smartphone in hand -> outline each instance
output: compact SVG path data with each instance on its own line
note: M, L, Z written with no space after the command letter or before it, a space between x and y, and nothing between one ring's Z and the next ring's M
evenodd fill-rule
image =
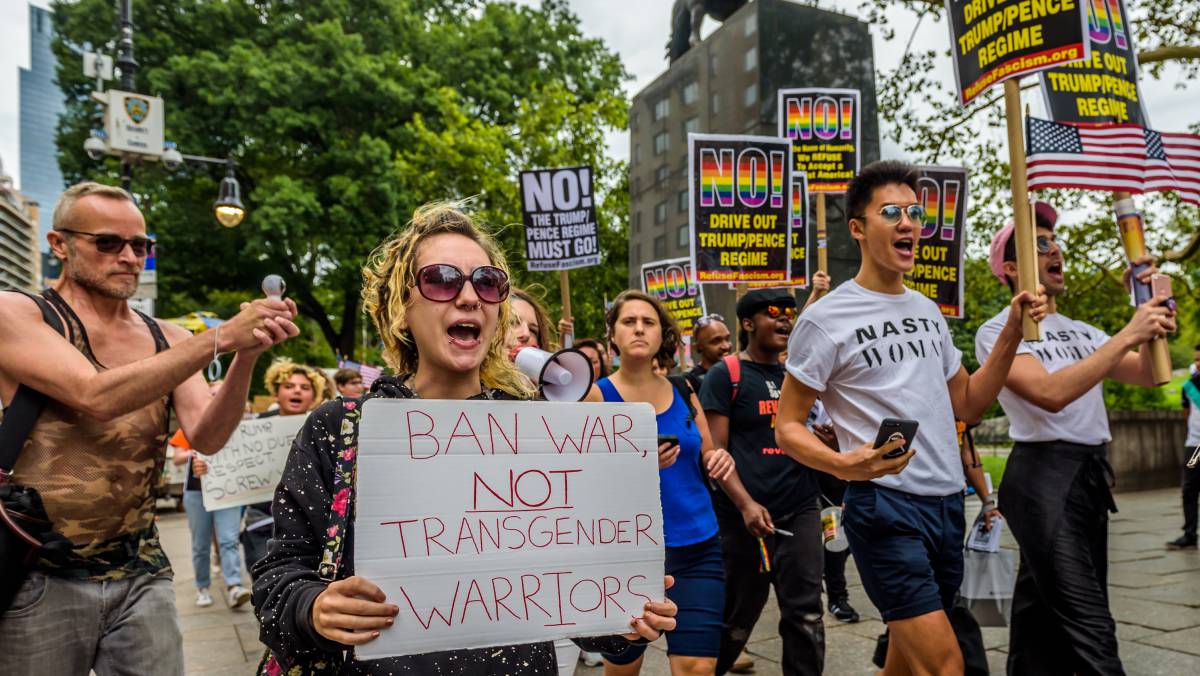
M889 452L883 456L886 460L901 456L909 450L917 432L919 425L918 421L906 419L885 418L880 425L873 448L879 448L887 444L897 434L905 440L901 447Z
M672 445L678 445L679 441L678 436L674 435L658 435L657 442L660 446L665 443L668 443Z
M1176 311L1175 301L1173 297L1172 280L1170 276L1163 274L1156 274L1151 277L1151 282L1152 296L1155 298L1165 298L1164 306L1172 311Z

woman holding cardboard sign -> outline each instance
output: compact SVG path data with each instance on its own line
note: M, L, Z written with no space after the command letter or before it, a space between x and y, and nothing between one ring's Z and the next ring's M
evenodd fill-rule
M353 536L350 519L361 400L332 401L315 410L296 439L275 499L276 525L268 556L255 567L254 604L261 623L260 638L272 651L260 673L286 673L295 667L368 674L543 674L555 671L555 654L551 642L434 653L359 662L345 651L369 642L394 623L399 607L369 580L353 575L353 562L342 544ZM430 205L418 210L408 228L381 244L365 270L364 303L383 339L385 360L401 376L378 378L367 397L446 399L523 399L532 396L526 383L506 357L502 327L510 322L509 279L506 263L492 239L454 205ZM646 602L642 616L631 621L629 634L578 641L591 650L621 650L631 642L653 640L675 626L673 602Z
M628 290L618 295L606 317L609 342L622 360L621 368L612 376L597 381L586 401L623 401L651 403L657 412L661 496L666 550L666 569L677 582L667 595L679 606L678 629L668 636L668 654L673 674L714 674L720 650L724 595L724 572L717 520L703 474L717 481L737 505L746 505L743 511L763 508L750 498L737 475L732 456L724 449L714 449L699 399L682 376L666 377L656 369L674 365L674 354L680 342L680 332L673 319L657 299L640 291ZM606 654L606 676L634 676L640 672L644 647L631 646L620 654Z

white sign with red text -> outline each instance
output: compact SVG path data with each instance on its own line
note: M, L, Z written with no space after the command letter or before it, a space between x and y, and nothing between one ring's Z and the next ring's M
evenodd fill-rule
M394 625L354 652L358 660L629 632L629 620L641 615L645 601L663 599L664 558L655 415L650 404L619 404L371 399L364 404L359 436L354 549L355 573L375 583L400 610Z

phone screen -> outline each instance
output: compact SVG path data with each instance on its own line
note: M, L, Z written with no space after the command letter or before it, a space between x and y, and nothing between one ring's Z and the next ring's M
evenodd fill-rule
M1169 298L1173 296L1172 287L1172 280L1168 275L1156 274L1151 279L1151 283L1154 297Z

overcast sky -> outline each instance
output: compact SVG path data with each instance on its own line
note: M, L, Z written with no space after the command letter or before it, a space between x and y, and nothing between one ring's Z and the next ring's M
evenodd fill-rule
M635 79L626 86L630 97L666 69L665 47L669 34L669 15L673 0L570 0L571 6L580 18L583 31L588 35L601 38L620 55L627 69ZM6 172L14 176L19 187L18 90L18 67L28 67L29 56L27 0L0 0L0 156ZM1182 131L1200 118L1195 105L1198 87L1195 83L1183 91L1174 87L1181 77L1179 68L1168 68L1162 80L1142 79L1142 90L1153 126L1160 131ZM882 70L893 67L898 60L914 24L905 11L893 12L897 36L895 43L885 43L876 32L875 43L876 68ZM946 45L950 37L943 22L926 21L915 34L914 45ZM858 0L820 0L820 6L857 15ZM617 132L609 140L610 152L621 158L628 158L627 134ZM950 84L954 76L949 59L940 64L941 76ZM1036 89L1025 93L1037 115L1042 106ZM883 147L884 157L897 157L900 149L885 141ZM35 5L48 7L50 0L31 0ZM712 31L715 22L706 21L705 35ZM541 0L516 0L524 4L537 4Z

